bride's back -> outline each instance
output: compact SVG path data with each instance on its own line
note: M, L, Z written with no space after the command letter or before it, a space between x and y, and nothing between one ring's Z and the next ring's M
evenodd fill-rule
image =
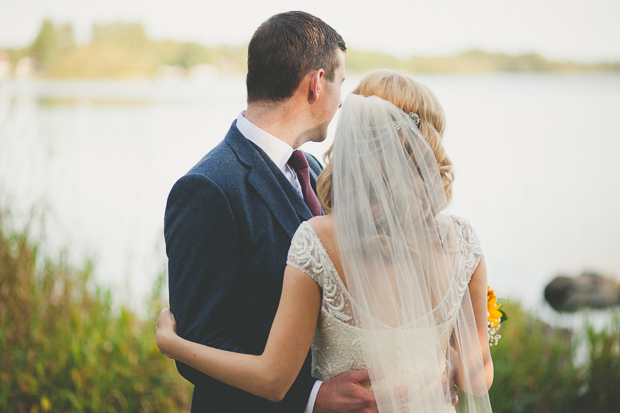
M444 125L443 110L430 90L408 78L391 71L382 70L369 74L343 105L333 147L326 153L330 161L317 182L318 195L327 217L315 218L300 228L301 235L293 243L289 260L294 262L296 252L313 251L298 262L298 268L312 276L322 289L321 313L312 346L315 374L328 379L350 369L368 368L374 388L385 388L385 392L376 397L379 403L396 408L401 387L407 389L407 399L423 411L441 411L446 408L444 394L436 379L445 371L445 359L450 337L459 354L472 355L477 370L481 370L481 350L472 302L467 287L481 257L473 231L465 221L442 214L451 198L451 187L454 176L451 163L440 143ZM314 264L313 268L302 269L304 262ZM465 388L472 388L465 379ZM469 361L463 365L467 371Z
M452 284L443 299L449 301L454 311L447 319L434 321L431 328L426 320L406 326L395 327L386 325L380 330L368 330L356 324L356 311L365 311L358 307L346 287L339 258L335 241L332 217L316 217L301 225L293 240L287 263L294 266L312 277L322 290L320 313L312 344L312 377L326 381L346 372L373 368L375 372L379 370L390 374L374 381L372 388L376 390L387 390L399 387L408 387L410 392L415 393L419 404L423 405L427 399L434 400L433 394L424 394L442 389L437 380L445 370L445 356L464 292L481 256L479 245L468 223L457 217L446 217L452 221L458 252L456 282ZM380 348L380 363L371 366L366 356L369 333L372 341ZM454 412L452 406L441 398L441 403L429 409L411 406L410 411Z

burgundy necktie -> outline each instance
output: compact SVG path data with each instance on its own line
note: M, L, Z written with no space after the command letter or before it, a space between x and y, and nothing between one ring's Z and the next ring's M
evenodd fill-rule
M322 215L322 211L318 199L311 186L309 171L309 165L303 151L295 150L292 154L288 162L288 163L295 171L301 186L304 200L309 209L314 216Z

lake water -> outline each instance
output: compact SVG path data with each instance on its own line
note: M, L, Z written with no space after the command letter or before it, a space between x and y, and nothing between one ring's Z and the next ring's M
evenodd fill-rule
M87 258L94 259L96 281L113 288L118 298L139 308L159 272L166 266L163 238L163 217L167 195L174 182L222 139L239 112L245 108L244 78L231 76L205 83L152 81L8 81L0 84L0 201L11 208L15 221L24 223L33 209L46 212L46 245L52 254L65 249L71 262L81 263ZM414 77L434 90L445 108L448 126L444 144L457 169L451 212L467 218L477 231L487 260L490 284L498 296L521 300L528 307L544 312L542 289L557 273L576 275L584 270L594 270L618 279L620 275L620 74L482 74L478 75L420 75ZM337 116L325 143L305 145L304 149L320 157L333 139ZM349 76L343 87L343 99L358 83L359 77Z

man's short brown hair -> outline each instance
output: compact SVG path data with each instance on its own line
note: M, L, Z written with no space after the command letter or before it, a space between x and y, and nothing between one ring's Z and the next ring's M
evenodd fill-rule
M336 31L320 19L305 12L295 11L274 15L266 21L255 31L248 48L248 72L246 80L248 99L248 103L260 101L278 102L291 97L306 74L312 70L325 69L325 79L332 81L338 64L336 49L346 51L344 40Z

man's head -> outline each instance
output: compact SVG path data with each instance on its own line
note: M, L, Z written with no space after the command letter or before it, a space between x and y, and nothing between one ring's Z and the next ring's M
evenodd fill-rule
M326 80L332 82L340 61L338 50L346 51L344 40L336 31L320 19L307 13L298 11L278 14L271 17L258 28L251 39L248 50L248 72L246 80L248 96L248 103L263 101L276 103L291 98L305 76L313 70L324 69Z

